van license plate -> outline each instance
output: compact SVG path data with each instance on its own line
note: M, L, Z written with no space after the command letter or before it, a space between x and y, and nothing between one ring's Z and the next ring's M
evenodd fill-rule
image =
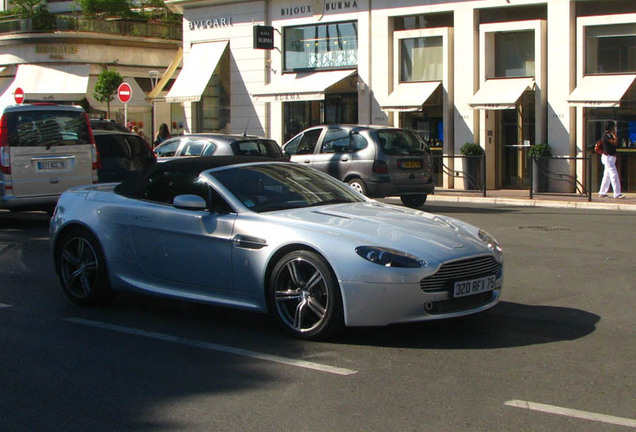
M65 169L67 168L66 161L60 160L53 160L51 161L40 161L36 164L38 164L38 169L41 170L56 170Z
M494 290L495 284L495 276L493 275L488 277L458 282L454 283L454 288L453 297L455 298L478 294Z
M401 160L400 162L400 166L401 168L410 169L420 169L422 166L421 161L417 160Z

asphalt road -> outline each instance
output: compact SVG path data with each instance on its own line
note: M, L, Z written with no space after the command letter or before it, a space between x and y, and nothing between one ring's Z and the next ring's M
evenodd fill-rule
M636 245L636 214L562 209L429 204L427 210L460 218L488 230L503 244L506 255L503 301L494 309L480 315L450 321L379 328L350 329L329 343L303 342L283 336L267 316L131 295L120 296L108 308L80 308L66 299L56 279L48 247L48 217L42 213L16 215L0 212L0 431L526 431L636 431Z

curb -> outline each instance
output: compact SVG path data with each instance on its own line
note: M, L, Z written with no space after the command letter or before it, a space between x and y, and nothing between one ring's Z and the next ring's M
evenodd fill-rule
M581 209L600 210L625 211L636 212L636 205L632 204L596 202L558 201L549 200L525 199L506 198L496 197L477 197L455 196L448 196L433 194L428 196L427 202L445 202L466 203L483 204L506 205L528 207L543 207L562 208Z

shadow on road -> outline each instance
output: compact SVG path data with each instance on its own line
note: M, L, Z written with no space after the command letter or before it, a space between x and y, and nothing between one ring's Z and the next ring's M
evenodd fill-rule
M551 306L533 306L507 302L501 302L497 307L490 311L480 314L451 320L398 325L380 328L349 329L334 342L347 344L422 349L484 349L516 347L579 339L593 332L601 318L597 315L577 309Z

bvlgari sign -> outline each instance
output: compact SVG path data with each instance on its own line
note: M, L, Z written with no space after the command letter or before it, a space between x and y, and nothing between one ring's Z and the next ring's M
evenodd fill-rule
M233 25L231 17L215 17L211 18L201 19L196 19L188 22L189 30L209 29L213 29L230 27Z

